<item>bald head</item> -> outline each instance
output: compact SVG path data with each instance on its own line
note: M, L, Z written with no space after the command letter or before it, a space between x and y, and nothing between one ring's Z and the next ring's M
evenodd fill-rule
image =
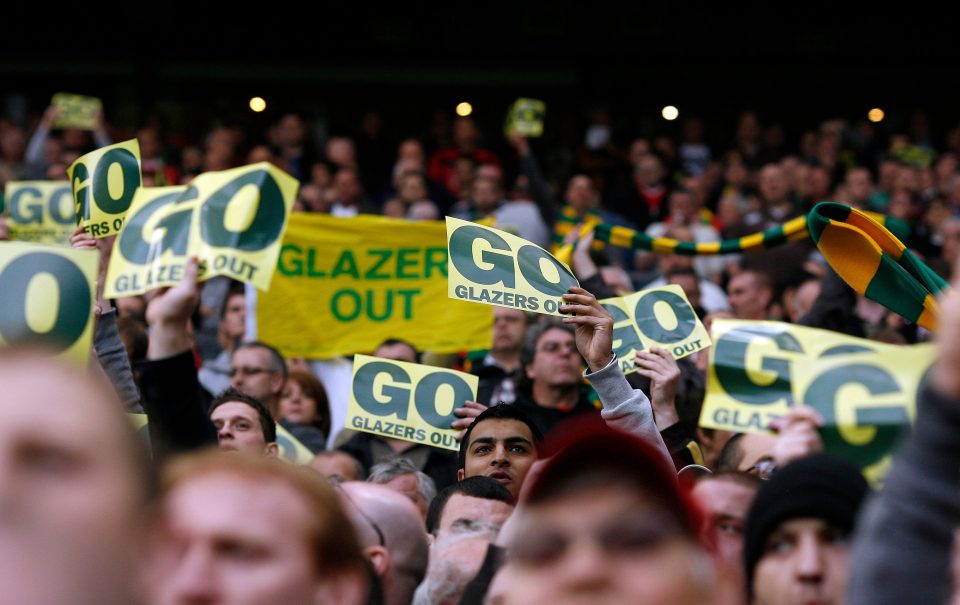
M35 351L8 349L0 351L0 467L4 470L0 479L0 585L4 586L4 602L23 604L93 603L122 603L131 599L132 562L142 535L140 515L147 493L145 460L118 398L108 384L92 379L85 371Z
M426 572L428 553L427 539L423 521L415 505L405 496L385 486L363 482L346 482L341 485L346 508L357 530L357 534L363 548L382 581L388 605L409 603L414 591Z

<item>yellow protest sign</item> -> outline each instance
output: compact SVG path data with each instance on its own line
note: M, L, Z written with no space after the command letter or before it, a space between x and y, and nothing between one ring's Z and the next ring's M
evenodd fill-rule
M570 287L579 285L571 270L545 250L517 236L495 229L451 217L446 217L449 257L448 296L455 299L520 309L526 311L552 315L562 315L558 309L563 302L561 297Z
M526 137L542 137L545 108L544 102L536 99L518 98L509 110L506 118L505 131L507 136L516 134Z
M453 410L461 407L469 400L475 400L478 386L478 376L446 369L361 355L354 356L353 374L346 426L351 429L451 450L459 450L455 437L459 431L452 429L450 424L457 419Z
M78 158L68 169L68 176L72 185L76 216L80 224L97 239L117 234L122 227L135 192L142 184L139 143L134 139L96 150Z
M5 193L6 206L11 239L18 241L27 241L52 244L69 244L69 238L76 226L76 218L71 188L69 181L11 181L6 184Z
M88 130L94 130L97 125L97 113L102 110L102 101L98 98L58 92L52 96L51 104L57 111L57 116L52 124L52 128L74 128Z
M825 425L821 430L826 448L857 462L875 477L901 433L914 417L916 396L924 376L935 357L934 345L896 346L847 336L839 333L776 322L717 320L712 326L713 345L705 400L700 419L700 426L742 432L766 432L770 421L798 405L810 405L824 417Z
M294 213L287 228L270 291L257 297L257 335L287 355L314 358L326 358L373 350L387 337L406 339L419 349L443 352L490 348L492 317L490 309L447 299L447 255L444 223L437 221L416 222L371 216L340 218L327 215Z
M195 178L188 186L139 189L134 197L126 224L116 242L108 269L105 293L107 297L128 296L143 293L156 287L177 284L182 277L183 267L188 257L197 256L200 262L199 275L202 281L221 274L251 284L262 290L269 288L279 252L281 239L299 186L296 180L271 164L259 163L226 171L205 173Z
M282 426L278 423L276 427L277 435L277 441L280 458L295 464L309 464L315 455L305 446Z
M624 297L600 300L601 305L614 317L613 346L623 373L636 372L636 351L647 350L653 347L661 347L671 352L675 359L679 359L710 346L711 342L709 335L697 316L679 285L671 285L643 290Z
M98 260L98 253L94 251L16 242L0 242L0 344L27 343L42 345L57 354L85 364L91 350L93 323L93 311Z

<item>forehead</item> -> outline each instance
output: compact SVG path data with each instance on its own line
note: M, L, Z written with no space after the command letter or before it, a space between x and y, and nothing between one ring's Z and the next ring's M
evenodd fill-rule
M510 504L497 500L475 497L460 493L456 493L451 496L444 507L439 524L442 529L457 519L462 518L467 518L475 520L488 520L495 523L500 523L509 515L513 508Z
M822 519L811 517L802 517L787 520L780 523L776 528L775 532L791 534L819 533L834 527Z
M214 409L210 416L212 420L234 418L243 418L259 424L259 417L257 411L249 405L243 402L226 402Z
M234 292L229 295L228 300L227 307L234 307L243 305L245 301L245 297L244 293L240 292Z
M269 360L269 352L259 347L244 347L246 348L237 349L233 354L232 360L234 365L239 365L244 363L251 364L261 364L266 365Z
M173 489L164 499L163 508L169 528L180 534L196 537L209 537L240 536L261 541L265 544L285 545L300 544L305 546L311 517L310 507L304 496L283 480L260 477L243 477L229 473L214 473L188 479Z
M380 347L374 352L374 356L397 361L404 361L416 363L416 353L411 346L401 343L396 343L389 345L384 345Z
M708 479L700 480L692 491L692 496L703 511L710 512L736 513L740 516L745 517L756 492L755 490L737 482L727 479Z
M537 339L537 345L543 342L553 341L554 342L559 342L574 341L574 336L569 332L561 328L551 327L544 331Z
M121 406L113 394L97 387L82 376L58 365L50 360L31 356L18 360L6 358L0 366L0 431L0 444L11 444L14 437L32 435L38 438L61 441L115 458L125 446L123 431L131 429L123 416Z
M481 438L491 438L497 441L514 438L523 438L533 443L533 437L530 429L524 422L514 419L490 419L483 420L475 424L471 433L471 443Z
M418 485L417 477L412 473L405 473L394 478L383 484L393 489L405 493L418 493L419 483Z
M516 309L504 307L494 306L494 315L495 319L502 319L510 321L521 321L525 320L525 316L524 312Z

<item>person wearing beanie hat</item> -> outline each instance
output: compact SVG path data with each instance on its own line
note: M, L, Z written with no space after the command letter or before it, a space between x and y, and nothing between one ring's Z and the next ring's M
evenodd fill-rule
M718 579L715 561L699 541L700 515L685 492L679 488L674 469L649 443L606 427L599 421L577 420L544 444L545 459L540 471L530 477L507 547L506 568L511 576L506 602L530 605L572 603L610 603L700 605L714 602Z
M869 488L859 469L851 463L829 454L820 453L798 460L781 468L760 488L748 514L744 537L744 557L747 589L753 605L788 605L814 603L835 605L843 603L848 577L848 537L853 530L861 503L869 492Z

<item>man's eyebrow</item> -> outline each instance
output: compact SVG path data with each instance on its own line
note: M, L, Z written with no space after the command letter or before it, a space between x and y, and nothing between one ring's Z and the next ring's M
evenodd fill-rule
M524 436L512 436L502 439L502 441L507 444L522 443L528 444L532 446L532 442ZM489 444L497 443L497 439L493 437L478 437L471 442L471 446L478 443Z

